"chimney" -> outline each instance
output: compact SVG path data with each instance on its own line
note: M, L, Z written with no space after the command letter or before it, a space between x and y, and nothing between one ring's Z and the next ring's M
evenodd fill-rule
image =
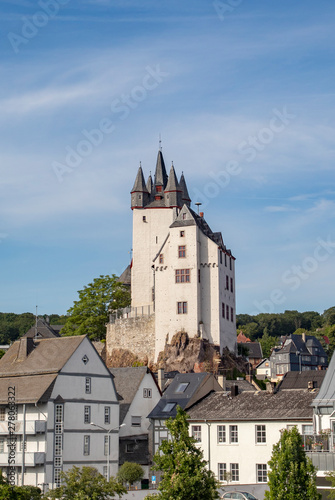
M162 392L163 392L164 380L164 370L163 368L159 368L158 371L158 385L161 391Z
M202 219L204 216L204 212L200 212L199 214Z
M237 396L238 394L238 386L235 384L231 386L231 397L233 398Z
M226 377L222 374L218 374L218 375L217 379L219 384L223 389L224 390L226 390Z
M22 337L20 340L19 350L18 354L17 361L24 361L32 351L35 348L33 338Z
M275 393L274 392L274 384L270 382L266 382L266 391L271 394Z
M307 343L306 342L306 332L303 332L302 334L302 338L303 342Z

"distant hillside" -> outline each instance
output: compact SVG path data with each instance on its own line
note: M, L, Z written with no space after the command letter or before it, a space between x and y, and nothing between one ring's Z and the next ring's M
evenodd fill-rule
M13 314L15 313L0 313L0 345L4 345L9 344L17 339L23 335L34 325L35 321L35 315L31 313ZM60 316L54 314L49 316L49 323L53 325L63 325L65 322L67 317L64 315ZM46 319L48 317L47 314L39 317Z

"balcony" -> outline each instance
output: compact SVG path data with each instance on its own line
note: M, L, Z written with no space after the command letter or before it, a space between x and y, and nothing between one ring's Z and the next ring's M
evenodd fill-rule
M28 467L34 467L39 465L43 465L45 462L45 452L25 452L24 456L25 466ZM11 454L10 461L11 461L10 465L17 467L22 466L22 452L15 452L15 454ZM9 453L0 453L0 467L8 467Z
M26 430L25 428L26 435L32 435L40 433L46 433L46 420L26 420L25 425L26 423ZM12 421L10 425L11 432L16 435L23 435L23 421ZM0 436L7 435L10 433L8 429L8 421L0 421Z
M318 468L319 471L335 470L335 434L329 433L325 433L317 435L302 435L305 450L307 455L312 461L313 465Z

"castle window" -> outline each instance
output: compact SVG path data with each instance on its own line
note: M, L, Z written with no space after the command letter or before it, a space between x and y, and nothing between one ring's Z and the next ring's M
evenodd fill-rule
M177 302L177 313L180 314L187 314L187 302Z
M156 192L162 192L162 186L156 186Z
M227 304L226 309L226 319L229 320L229 307Z
M230 278L230 291L233 292L233 278Z
M222 252L220 249L220 264L222 264Z
M181 258L185 258L186 256L186 247L185 245L182 245L178 246L178 257Z
M225 318L225 305L226 304L222 303L222 317Z
M189 283L190 281L190 269L176 269L175 272L175 282L178 283Z
M229 278L230 277L226 276L226 288L225 286L226 290L229 290Z
M186 218L186 213L183 213L182 216L183 220L187 219Z
M232 270L232 259L230 256L230 270Z
M198 270L198 280L199 284L201 280L201 273L199 268Z
M180 237L184 237L185 236L185 232L184 231L180 231Z
M160 254L159 257L159 263L162 264L164 263L164 258L163 254Z
M231 314L231 322L233 322L234 312L233 313L233 309L231 306L231 312L230 310Z
M225 267L227 267L227 256L225 253Z
M146 216L143 216L142 219L143 222L146 222Z

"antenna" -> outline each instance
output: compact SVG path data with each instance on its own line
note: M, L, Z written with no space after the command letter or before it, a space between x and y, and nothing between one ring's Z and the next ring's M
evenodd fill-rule
M199 214L199 207L203 204L200 202L195 202L195 204L198 208L198 216Z

